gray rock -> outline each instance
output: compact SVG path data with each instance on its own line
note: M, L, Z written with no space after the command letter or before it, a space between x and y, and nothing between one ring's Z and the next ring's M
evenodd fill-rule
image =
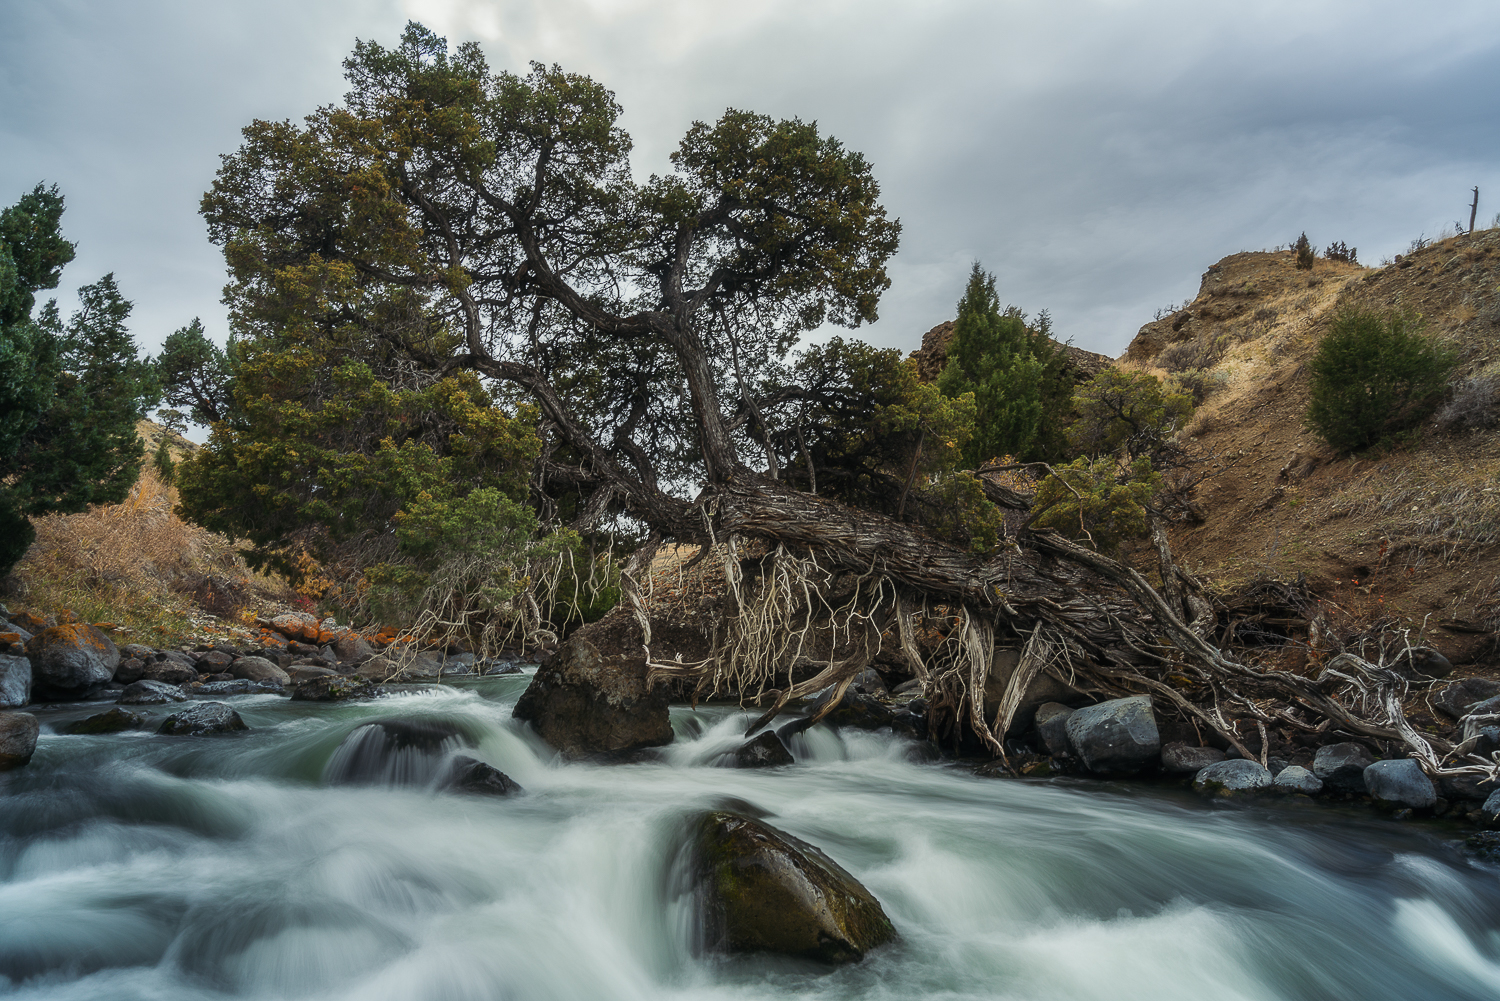
M237 712L222 702L203 702L167 717L158 729L159 734L173 736L195 736L249 730Z
M522 667L515 663L498 659L486 662L481 665L483 675L488 676L519 674L523 673Z
M1500 827L1500 790L1496 790L1486 798L1479 811L1481 815L1483 825L1488 828Z
M247 656L234 661L229 668L229 672L234 678L255 682L274 682L278 688L292 683L290 675L268 659L257 656Z
M1088 696L1049 668L1041 671L1030 679L1017 706L1011 724L1001 739L1011 739L1026 733L1034 723L1036 712L1041 705L1048 703L1075 704L1088 701ZM1020 666L1021 652L1019 648L997 647L994 651L984 689L984 712L986 720L993 720L1002 705L1011 681Z
M330 668L308 665L295 665L286 672L292 684L300 684L315 678L335 676L338 672Z
M1395 808L1430 809L1435 806L1437 797L1432 781L1421 768L1417 761L1409 759L1375 761L1364 770L1363 777L1366 791L1379 804Z
M1481 702L1500 696L1500 682L1482 678L1467 678L1451 683L1446 686L1431 699L1434 708L1455 719L1465 716L1471 707Z
M143 679L128 685L116 701L123 705L156 705L174 702L186 701L187 697L180 688L163 682Z
M1315 755L1312 771L1330 790L1361 795L1365 793L1364 770L1375 760L1361 744L1345 742L1319 748Z
M1300 765L1290 765L1275 775L1272 785L1273 791L1313 796L1321 793L1324 783L1310 771Z
M1071 753L1066 730L1068 720L1076 710L1057 702L1049 702L1043 704L1036 709L1034 720L1040 737L1048 754L1055 758L1067 757Z
M334 653L339 663L354 663L363 661L375 656L378 651L366 640L357 634L349 633L338 636L331 645Z
M1290 762L1280 757L1267 757L1266 766L1274 777L1290 765Z
M158 653L155 649L143 644L130 643L119 647L123 658L135 659L140 660L143 664L158 660Z
M859 693L874 696L889 694L886 686L878 673L872 669L867 669L857 674L852 683L852 687Z
M1480 716L1496 714L1500 714L1500 694L1469 705L1465 715Z
M198 669L175 660L165 660L145 665L141 676L142 680L172 685L177 685L196 680L199 675Z
M113 675L113 681L121 685L127 685L143 678L147 661L131 656L122 660Z
M1418 647L1408 650L1391 665L1392 669L1406 677L1420 679L1439 679L1448 677L1453 672L1453 664L1437 650L1427 647Z
M61 732L71 735L92 735L113 733L147 728L153 723L149 716L115 707L103 713L93 715L73 723L64 728Z
M1066 720L1065 729L1069 744L1075 754L1089 771L1105 775L1134 774L1158 758L1160 747L1159 732L1154 719L1150 697L1145 695L1109 701L1077 710Z
M281 694L284 687L271 680L257 682L244 679L233 679L191 684L183 688L184 693L194 698L219 698L233 695L252 694Z
M71 623L42 629L25 646L31 663L33 679L33 697L56 701L81 699L110 681L121 660L119 651L111 639L90 623Z
M30 701L33 679L33 675L30 661L26 656L0 655L0 709L14 709L25 705Z
M524 792L521 786L504 773L488 764L468 756L459 755L453 759L451 772L444 787L457 792L497 796L506 796Z
M731 765L740 768L753 768L772 767L793 764L795 760L774 731L766 730L747 742L727 756Z
M696 834L694 875L706 948L712 952L739 953L769 952L832 963L856 962L872 949L895 938L895 930L877 900L856 879L816 847L752 818L728 812L711 812L700 821Z
M1466 775L1441 776L1439 780L1440 791L1443 798L1451 800L1460 800L1483 801L1498 788L1495 782L1489 781L1484 775Z
M839 702L821 721L837 728L847 727L859 729L874 730L890 725L894 715L893 709L872 696L857 693L847 689ZM832 696L833 689L827 689L808 706L808 716L816 715Z
M195 665L196 671L202 673L216 673L228 667L236 659L231 653L216 648L205 652L198 656Z
M1223 751L1210 747L1197 747L1188 745L1183 742L1172 742L1163 746L1161 752L1162 767L1165 772L1176 774L1194 774L1209 765L1224 761L1226 757Z
M293 701L329 702L371 698L378 694L377 688L361 677L345 677L334 675L316 677L295 686L291 697Z
M472 676L477 673L472 655L459 655L468 658L466 661L453 658L448 658L443 661L440 669L442 677L457 677Z
M924 682L918 678L913 678L899 684L892 690L892 694L899 695L914 692L920 693L924 686Z
M37 719L30 713L12 712L0 712L0 772L28 765L34 753L40 729Z
M1192 785L1196 791L1218 795L1232 795L1250 793L1266 789L1272 785L1273 778L1268 770L1258 762L1245 759L1222 760L1206 766L1197 772Z

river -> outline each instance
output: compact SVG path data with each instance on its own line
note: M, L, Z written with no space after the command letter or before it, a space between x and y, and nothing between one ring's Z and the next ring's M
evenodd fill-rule
M1449 831L1325 805L1211 804L1174 789L1065 779L1013 781L979 778L894 735L814 729L791 740L796 765L765 771L715 767L751 717L728 706L673 710L678 740L652 761L614 766L562 762L509 714L528 677L510 676L363 703L320 706L261 695L230 698L251 732L214 737L168 738L140 733L86 737L44 733L31 766L0 776L0 994L22 998L165 1001L225 997L418 1001L593 1001L597 999L1145 999L1149 1000L1496 998L1500 993L1500 869L1463 856ZM759 956L727 960L696 955L677 848L688 816L723 805L760 811L770 823L821 847L879 897L901 938L858 964L835 969ZM455 722L477 745L467 750L520 782L525 795L493 798L430 791L421 762L405 770L406 786L333 783L349 771L344 739L369 721L397 717ZM95 705L38 709L48 729L103 709Z

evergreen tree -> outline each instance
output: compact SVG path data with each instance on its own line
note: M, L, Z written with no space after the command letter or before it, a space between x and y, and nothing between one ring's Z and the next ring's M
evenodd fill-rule
M134 428L157 397L151 364L140 360L125 324L132 305L122 297L111 274L79 291L81 309L64 325L52 300L33 317L36 291L54 288L75 250L59 233L64 200L55 188L37 187L0 215L0 574L7 573L24 554L35 536L28 516L80 511L91 504L123 501L138 474L145 449Z
M993 277L975 263L959 309L948 353L948 363L937 383L945 396L954 397L973 392L976 406L975 434L964 450L964 461L973 467L1000 456L1034 459L1056 459L1064 446L1063 429L1072 383L1064 365L1063 348L1050 339L1050 320L1044 311L1030 326L1024 313L1012 305L1001 311Z

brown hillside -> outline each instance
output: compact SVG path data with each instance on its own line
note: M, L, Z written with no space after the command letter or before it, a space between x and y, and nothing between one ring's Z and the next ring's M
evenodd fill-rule
M1173 546L1187 566L1225 588L1261 575L1289 581L1303 575L1317 593L1342 605L1398 614L1435 630L1439 644L1466 660L1480 653L1487 641L1478 631L1500 629L1500 435L1492 428L1439 429L1434 421L1408 446L1362 457L1338 456L1302 426L1308 399L1307 362L1335 313L1351 305L1421 314L1429 334L1453 347L1462 360L1456 379L1500 370L1500 230L1435 243L1378 270L1319 259L1311 273L1295 269L1291 253L1240 253L1223 259L1206 272L1198 296L1184 308L1142 327L1121 362L1167 374L1199 369L1211 394L1185 432L1199 447L1231 460L1231 468L1199 489L1206 520L1175 529Z

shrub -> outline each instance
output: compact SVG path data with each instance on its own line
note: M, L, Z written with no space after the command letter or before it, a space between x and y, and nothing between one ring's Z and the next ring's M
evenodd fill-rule
M1157 365L1171 373L1211 368L1221 359L1228 345L1229 338L1212 332L1205 332L1197 337L1172 344L1160 352L1156 360Z
M1293 249L1295 253L1295 267L1301 270L1312 270L1315 258L1315 253L1304 231L1293 245Z
M1500 421L1500 374L1491 372L1477 374L1459 382L1450 400L1438 411L1437 420L1439 427L1452 432L1490 427Z
M1304 424L1337 450L1352 451L1376 445L1416 426L1437 407L1455 362L1451 354L1422 335L1415 319L1397 314L1384 317L1369 311L1351 310L1338 315L1308 366L1311 372L1310 401Z
M1041 528L1051 528L1068 537L1086 541L1103 554L1114 553L1125 539L1143 536L1148 530L1147 506L1161 485L1161 476L1143 456L1126 468L1111 455L1095 459L1082 457L1068 464L1054 467L1056 474L1041 480L1033 502L1034 524Z
M1169 454L1174 453L1173 439L1192 414L1194 407L1192 396L1174 381L1164 383L1153 375L1110 368L1080 386L1072 399L1076 418L1067 428L1068 441L1076 453L1094 455L1117 454L1129 464L1142 455L1151 458L1157 468L1165 468Z
M1340 241L1332 244L1326 249L1324 255L1327 259L1352 264L1358 264L1357 257L1357 248L1349 247Z

